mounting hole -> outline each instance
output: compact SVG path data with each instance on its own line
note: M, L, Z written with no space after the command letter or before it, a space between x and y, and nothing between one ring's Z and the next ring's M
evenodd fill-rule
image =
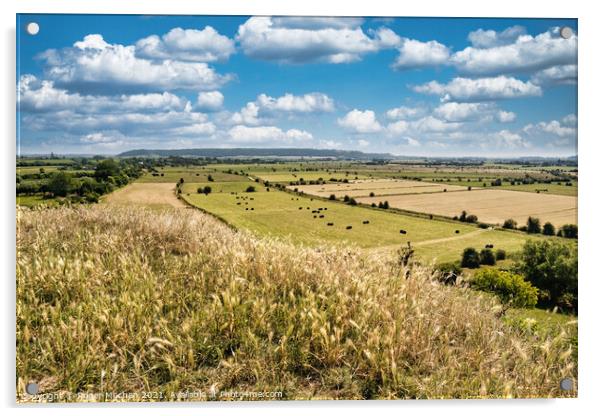
M564 39L568 39L573 36L573 32L571 28L567 26L560 28L559 35Z
M569 378L566 378L561 380L560 385L561 390L566 391L574 390L573 389L573 380Z
M25 388L26 392L31 395L36 395L38 392L39 391L39 387L37 383L30 382L32 383L28 383Z
M38 24L35 22L31 22L26 25L26 30L28 34L33 36L38 34L40 29L39 24Z

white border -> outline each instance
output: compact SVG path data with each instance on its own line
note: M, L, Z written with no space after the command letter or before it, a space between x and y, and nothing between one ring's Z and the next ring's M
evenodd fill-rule
M336 412L360 414L375 410L381 413L419 412L423 414L444 414L481 415L486 411L488 415L529 412L564 415L585 413L596 405L602 376L598 352L601 348L600 325L601 284L599 239L602 234L600 208L602 189L600 185L600 114L600 89L602 24L600 13L596 13L595 2L558 1L530 2L523 0L507 0L496 2L461 0L445 1L425 0L406 2L372 0L362 3L304 0L292 3L279 0L239 0L203 1L181 0L130 2L122 0L83 1L63 0L23 0L0 3L3 41L3 52L1 69L4 94L0 100L3 133L2 142L2 236L1 263L4 267L2 298L2 372L0 380L3 407L10 413L46 415L106 414L107 410L116 416L142 410L140 405L123 405L109 408L98 406L79 406L17 407L14 403L15 375L14 361L15 355L15 285L14 280L15 244L14 194L15 151L15 13L116 13L139 14L223 14L389 16L566 17L579 18L579 161L580 177L579 198L580 246L579 389L579 399L567 400L373 402L308 402L186 405L176 407L160 404L143 410L147 415L188 414L197 406L196 412L211 413L242 412L246 414L298 414Z

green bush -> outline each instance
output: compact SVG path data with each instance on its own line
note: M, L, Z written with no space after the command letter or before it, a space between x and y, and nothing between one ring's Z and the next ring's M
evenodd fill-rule
M545 307L552 307L556 306L572 310L577 310L578 257L576 244L565 243L558 241L527 241L524 246L516 270L526 277L524 278L540 290L539 305Z
M495 265L496 263L496 259L494 254L492 250L488 248L481 250L480 255L480 264L487 265Z
M246 189L247 194L248 193L257 191L255 190L257 189L253 186L248 186Z
M461 264L461 267L470 268L478 268L480 265L480 258L479 254L476 249L472 248L466 248L463 253Z
M506 251L502 249L498 249L496 252L496 260L505 260L506 258Z
M517 227L517 222L513 219L507 219L503 224L503 228L508 229L516 229Z
M527 229L527 233L541 233L541 227L539 218L529 217L527 221L527 226L526 224Z
M559 231L559 235L566 238L575 238L575 240L578 236L578 229L577 225L571 224L567 224L563 226L562 226L560 230Z
M530 308L536 306L538 299L538 289L525 280L521 275L505 271L494 269L485 269L476 272L470 282L470 286L475 289L495 294L505 304L509 306Z
M543 227L543 229L542 233L545 235L554 236L556 232L555 229L554 225L549 222L546 222Z

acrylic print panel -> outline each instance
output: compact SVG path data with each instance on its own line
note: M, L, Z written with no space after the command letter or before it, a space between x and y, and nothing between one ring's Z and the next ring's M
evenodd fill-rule
M577 393L577 21L573 19L57 15L17 15L17 345L17 402L66 402L353 399L514 398L576 397Z

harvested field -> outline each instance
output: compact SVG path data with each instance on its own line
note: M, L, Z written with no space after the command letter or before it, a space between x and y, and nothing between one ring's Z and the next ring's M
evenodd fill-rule
M557 227L566 224L577 224L577 198L568 196L539 194L534 193L499 190L481 190L476 192L470 191L429 194L388 196L386 199L391 207L411 211L427 213L451 217L458 215L464 210L478 216L479 221L491 224L501 224L507 219L512 218L520 225L524 225L530 216L539 218L542 223L549 221ZM366 204L384 202L386 198L378 197L359 198L358 202Z
M351 197L368 197L372 191L376 196L427 193L433 193L449 191L458 191L467 190L466 186L439 184L417 181L383 179L381 180L360 180L349 183L336 183L319 185L289 186L289 189L297 188L307 194L319 196L323 197L327 197L333 194L338 198L347 195Z
M174 191L175 187L175 183L133 183L112 193L103 199L107 204L126 205L136 205L145 206L153 208L184 208L188 206L176 197Z

